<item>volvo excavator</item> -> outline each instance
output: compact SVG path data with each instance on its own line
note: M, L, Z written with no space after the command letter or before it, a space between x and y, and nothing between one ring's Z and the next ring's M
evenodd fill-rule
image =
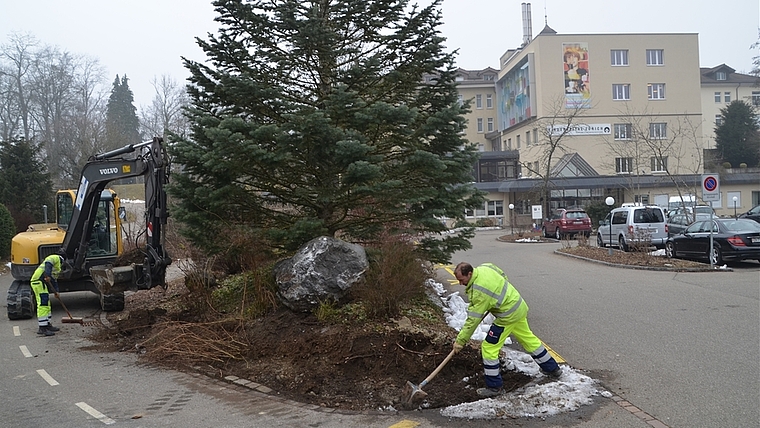
M165 186L168 182L170 164L162 139L157 137L149 141L133 144L91 157L83 168L78 190L60 190L56 196L56 224L31 224L28 230L13 237L11 248L11 272L14 279L7 293L7 314L9 319L23 319L35 316L36 310L35 298L30 287L30 279L38 265L50 254L59 254L65 258L58 280L60 292L79 291L92 291L100 296L101 308L105 311L119 311L124 309L124 291L146 289L165 285L166 269L172 262L165 248L165 226L168 218L167 201ZM145 193L144 241L137 244L143 259L127 266L114 266L123 251L122 238L122 223L127 220L125 211L115 193L105 187L112 181L140 176L144 179Z

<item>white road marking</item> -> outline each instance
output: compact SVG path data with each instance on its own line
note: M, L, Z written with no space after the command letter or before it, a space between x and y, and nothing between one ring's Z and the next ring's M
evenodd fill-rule
M20 345L19 347L22 353L26 358L33 357L33 354L28 350L27 346L23 345Z
M20 336L21 334L19 326L13 326L13 330L14 336Z
M93 417L99 420L105 424L108 425L114 424L116 421L108 417L90 406L84 402L75 403L79 408L83 410Z
M39 369L41 370L37 370L37 372L49 385L54 386L59 385L59 383L50 376L44 369Z

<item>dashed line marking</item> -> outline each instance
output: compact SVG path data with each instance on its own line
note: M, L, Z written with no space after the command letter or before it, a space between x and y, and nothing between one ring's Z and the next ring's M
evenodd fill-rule
M60 384L50 376L44 369L39 369L41 370L37 370L37 373L51 386L55 386Z
M115 423L116 421L108 417L84 402L80 402L75 404L91 416L97 419L106 425L110 425Z
M20 345L19 348L24 356L24 357L28 358L33 357L33 355L28 349L26 345Z
M21 334L19 326L13 326L13 332L14 336L21 336Z

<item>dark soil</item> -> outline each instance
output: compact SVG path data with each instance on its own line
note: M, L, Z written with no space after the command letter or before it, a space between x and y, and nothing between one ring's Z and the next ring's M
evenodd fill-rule
M450 351L456 332L443 321L414 320L404 317L397 321L345 324L324 324L311 314L296 314L284 308L254 321L193 322L191 314L181 309L182 293L176 290L185 288L179 281L164 292L159 288L127 295L125 311L108 315L112 325L96 334L94 339L100 344L94 348L106 351L138 352L142 362L182 370L198 370L220 378L231 375L265 385L279 395L300 402L347 410L362 410L392 407L399 409L410 408L404 405L402 393L407 381L417 385L431 373ZM419 405L428 408L437 408L478 400L476 388L484 386L480 353L475 342L473 347L467 347L455 356L423 390L429 394ZM531 378L516 372L505 372L505 389L510 391L526 384Z

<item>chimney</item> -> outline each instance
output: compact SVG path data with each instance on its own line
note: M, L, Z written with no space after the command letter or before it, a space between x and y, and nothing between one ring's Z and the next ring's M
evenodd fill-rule
M532 30L531 7L530 3L521 3L522 11L523 37L523 42L522 46L528 45L532 39Z

